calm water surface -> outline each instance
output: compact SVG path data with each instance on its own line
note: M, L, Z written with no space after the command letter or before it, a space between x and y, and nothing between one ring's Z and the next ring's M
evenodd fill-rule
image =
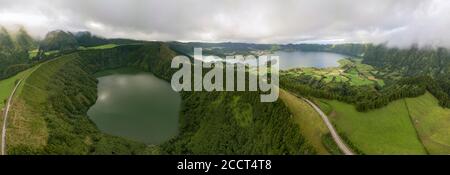
M324 52L305 52L297 51L293 52L279 51L272 54L274 56L279 56L280 62L280 70L286 70L294 68L307 67L325 68L328 67L335 67L339 66L338 60L343 59L349 57L344 55L334 53ZM206 62L217 61L225 61L229 63L241 62L233 60L234 61L227 60L223 58L217 57L211 57L205 56L202 60ZM258 62L245 62L252 66L256 66Z
M152 73L130 71L126 72L120 71L120 73L99 77L98 92L98 98L94 106L87 112L90 117L102 131L113 135L120 136L149 144L158 144L166 141L177 134L178 122L178 117L181 100L179 93L173 91L169 83L156 77Z
M276 52L272 55L276 55L279 56L280 60L280 69L284 70L301 67L315 67L320 68L331 67L335 67L339 66L338 60L349 57L344 55L339 54L324 52L298 52L300 51L293 52L289 52L279 51L281 52Z

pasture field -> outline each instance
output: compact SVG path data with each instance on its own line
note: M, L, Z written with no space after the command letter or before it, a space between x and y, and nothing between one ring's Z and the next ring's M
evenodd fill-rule
M450 109L446 109L439 106L438 101L433 95L428 92L420 97L414 98L407 98L406 101L413 123L417 130L418 134L427 150L430 154L450 154Z
M33 71L37 69L40 65L37 65L33 67L21 72L14 76L0 81L0 100L1 98L0 105L1 112L0 115L0 126L2 126L4 121L3 118L3 108L5 107L7 100L12 92L18 80L24 80L33 73ZM14 98L9 116L10 116L8 122L11 122L15 120L11 120L12 117L14 113L13 109L21 104L21 100L17 98L22 93L23 85L23 81L22 83L18 88L16 91L15 96L16 98Z
M120 45L114 44L103 44L105 45L101 45L89 47L81 47L78 49L83 50L89 50L104 49L109 49L114 48Z
M281 75L293 77L293 78L303 76L309 76L313 77L315 81L318 81L326 84L341 83L347 83L353 86L360 86L375 85L384 86L385 84L382 79L377 79L376 77L378 73L372 66L361 63L361 60L343 59L339 61L340 65L339 67L325 68L312 68L314 67L306 68L297 68L282 72Z
M1 110L4 106L6 101L9 97L11 93L15 86L17 80L23 79L30 75L31 72L38 67L33 67L21 72L16 75L6 79L2 80L0 80L0 108ZM16 92L19 93L20 87L19 90Z
M34 49L36 50L32 50L28 52L29 58L30 59L31 59L37 56L38 52L38 49ZM53 51L48 51L44 53L46 56L54 55L59 53L59 51L57 50L51 50Z
M333 111L329 117L332 122L336 125L337 130L342 133L351 141L353 145L366 154L425 154L427 153L421 142L408 114L408 109L404 100L398 100L391 103L387 106L379 109L372 110L368 112L358 112L353 105L333 100L319 100L325 103L318 106L322 107L328 105L332 108Z

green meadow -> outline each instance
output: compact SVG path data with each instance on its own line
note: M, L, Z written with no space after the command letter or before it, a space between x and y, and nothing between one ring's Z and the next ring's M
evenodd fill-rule
M326 104L330 106L333 109L329 116L330 120L336 125L338 131L346 136L352 143L351 143L365 154L425 154L427 153L418 136L409 116L407 106L406 108L405 100L398 100L391 103L387 106L379 109L372 110L368 112L358 112L353 105L348 104L334 100L321 100L323 104L319 105L322 107Z
M450 154L450 138L448 134L450 133L450 109L443 108L438 104L438 100L431 94L427 92L426 94L416 98L407 98L406 101L411 117L419 135L423 143L427 150L431 154Z
M335 83L347 83L352 86L356 86L377 85L384 86L385 84L383 80L375 78L375 74L377 73L373 67L369 65L362 64L360 60L347 59L343 59L339 61L340 66L331 68L316 68L312 67L308 68L300 68L292 69L282 73L282 75L288 76L293 78L303 76L309 76L313 77L317 81L322 82L326 84Z
M35 68L31 68L19 73L16 75L12 77L2 80L0 80L0 108L2 109L4 107L5 103L9 97L15 86L16 82L16 81L26 78L36 67ZM19 92L18 90L17 93Z

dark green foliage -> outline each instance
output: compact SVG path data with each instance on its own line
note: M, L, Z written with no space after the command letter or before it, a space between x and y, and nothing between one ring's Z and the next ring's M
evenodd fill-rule
M447 49L443 48L434 49L424 48L421 49L416 46L413 46L409 49L389 48L383 45L369 45L365 54L363 62L374 66L382 70L387 73L396 73L404 77L411 77L410 79L421 85L433 94L439 101L440 105L447 107L450 107L450 102L449 98L450 92L450 54Z
M166 143L161 146L163 151L169 154L313 154L314 152L302 136L298 128L293 122L289 113L282 102L278 101L273 103L260 103L259 92L186 92L182 94L183 102L180 121L180 135L176 138ZM233 112L235 105L240 106L244 106L248 104L252 107L251 114L253 116L250 124L246 126L239 125ZM237 104L231 104L234 100Z
M2 26L0 29L0 79L4 79L16 74L19 72L31 67L31 63L29 59L28 51L34 48L34 42L31 38L22 27L14 39L7 30Z
M365 153L357 147L355 145L347 136L345 133L341 132L338 131L341 138L345 143L355 154L360 155L365 155Z
M77 41L80 46L89 47L101 45L107 44L110 42L106 39L95 35L93 35L89 32L87 31L83 31L85 32L77 32L75 35L75 37Z
M427 48L419 49L416 45L408 49L389 48L384 45L369 45L364 58L363 62L377 67L387 72L391 72L395 71L405 76L415 76L428 75L432 77L438 77L443 74L450 72L449 67L450 69L450 54L447 49L442 48L434 49L425 49Z
M330 133L325 134L327 135L322 135L322 143L330 154L335 155L342 155L342 153L338 146L337 146Z
M12 39L9 33L6 29L7 28L1 27L0 30L0 49L3 50L13 50L14 48L14 44Z
M78 43L75 37L72 33L63 31L61 30L58 30L47 33L47 34L44 39L40 44L40 50L44 51L51 51L55 50L63 52L70 51L78 49Z
M8 154L13 155L32 155L41 154L42 152L42 150L36 149L34 149L30 147L24 145L21 145L17 146L8 148Z
M310 76L303 76L295 79L283 76L279 78L281 87L288 89L291 91L307 96L329 99L334 99L350 103L355 104L358 111L366 111L386 106L390 102L403 98L412 97L416 97L424 94L426 90L433 91L433 81L431 78L423 77L403 78L396 83L381 89L377 89L377 87L369 86L352 86L344 83L332 84L327 84L314 80L314 78Z
M18 48L24 50L29 51L35 48L36 48L36 42L27 32L23 27L21 27L16 35L16 44Z

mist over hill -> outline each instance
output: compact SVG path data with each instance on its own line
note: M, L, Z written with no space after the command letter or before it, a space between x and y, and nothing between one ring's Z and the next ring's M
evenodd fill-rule
M92 2L61 0L56 2L49 0L34 2L23 0L12 1L0 0L0 23L9 26L21 24L29 28L32 34L43 38L48 31L60 29L67 31L81 31L86 30L110 38L130 38L139 40L221 42L274 43L278 44L299 43L333 44L352 43L386 43L390 46L395 46L404 48L416 43L420 46L450 47L450 33L448 32L450 17L448 13L450 2L443 0L378 0L356 1L350 0L336 1L332 0L300 1L290 1L281 3L275 0L225 1L212 2L207 0L187 1L178 1L174 0L164 1L153 0L124 2L120 0L100 0Z

